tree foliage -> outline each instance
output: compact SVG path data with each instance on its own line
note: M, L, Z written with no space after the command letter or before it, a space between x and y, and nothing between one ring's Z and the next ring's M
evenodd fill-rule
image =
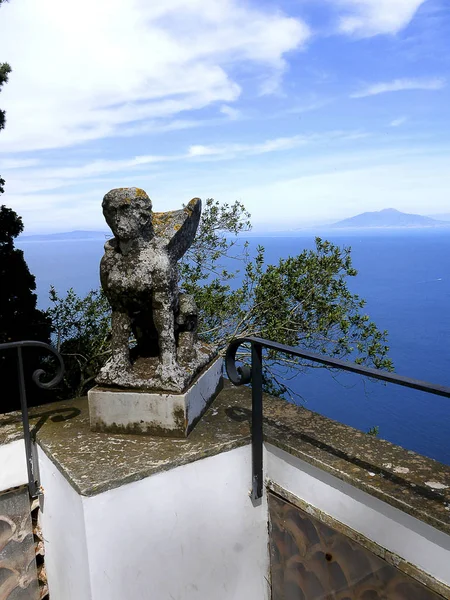
M82 299L70 288L65 297L60 297L53 286L50 290L51 308L46 312L52 324L53 339L56 349L64 356L65 368L64 380L58 392L60 397L67 398L80 396L88 390L93 385L95 377L110 355L110 347L111 315L109 306L105 296L101 290L92 290Z
M14 239L24 230L21 218L12 210L3 205L0 209L0 278L2 282L0 294L0 342L5 342L13 340L32 339L48 339L48 320L43 313L36 308L35 278L30 272L23 256L23 251L14 247Z
M8 77L11 71L11 66L7 63L0 63L0 93L3 85L8 82ZM5 111L0 109L0 131L5 127L6 115ZM5 182L0 175L0 194L4 192L4 186ZM3 1L4 0L0 0L0 7Z
M30 272L23 256L23 251L14 247L14 240L23 230L22 219L11 209L1 205L0 213L0 343L25 340L37 340L49 343L50 339L50 322L44 313L36 308L35 278ZM2 396L5 400L0 407L0 412L17 409L19 405L17 376L16 357L10 350L0 355L0 380L2 384ZM31 381L31 373L38 365L36 353L28 349L25 354L26 366L26 381ZM32 384L29 389L28 398L31 404L45 401L45 393L40 393Z
M4 84L8 82L8 77L11 71L11 66L7 63L0 63L0 91ZM5 125L5 120L6 120L5 116L6 114L4 110L0 110L0 129L3 129Z
M264 247L254 247L242 237L251 228L250 216L242 204L222 205L212 199L207 199L196 239L180 265L180 288L195 297L199 309L199 332L202 338L218 347L223 352L232 338L253 335L304 348L379 368L392 369L388 356L387 333L379 330L364 312L365 301L349 290L348 282L358 274L352 265L350 248L337 246L317 237L314 248L281 260L276 265L266 265ZM83 393L108 355L109 331L109 308L101 292L92 292L84 299L77 298L72 289L64 299L52 292L52 307L49 312L62 352L75 355L70 370L80 368L75 389L69 381L67 391ZM272 352L266 355L265 387L267 391L281 395L289 393L289 376L297 370L312 367L301 361ZM240 358L246 360L245 349Z

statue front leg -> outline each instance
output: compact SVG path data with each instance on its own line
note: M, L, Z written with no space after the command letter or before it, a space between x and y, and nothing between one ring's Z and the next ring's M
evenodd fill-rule
M99 384L115 385L120 385L123 380L124 375L131 368L129 352L129 339L131 331L131 321L129 316L125 313L113 309L112 316L111 345L112 351L112 355L100 372L96 379Z
M153 317L155 326L158 333L159 353L159 358L160 364L158 369L158 373L163 383L171 383L182 391L186 377L186 373L178 364L176 358L176 347L174 326L175 322L174 313L174 303L170 289L154 291L153 299Z
M159 351L160 363L165 366L174 364L176 361L176 349L174 331L174 318L173 305L170 293L163 291L155 291L153 298L153 317L155 326L158 333Z
M111 340L112 356L112 360L117 366L121 366L126 369L130 366L129 341L131 330L131 319L127 313L113 310L112 315L112 336Z

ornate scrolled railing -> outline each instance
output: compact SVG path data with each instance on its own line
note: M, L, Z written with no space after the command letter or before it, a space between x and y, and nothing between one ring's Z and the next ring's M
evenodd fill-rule
M60 354L51 346L43 342L35 341L17 341L17 342L0 343L0 352L11 350L17 350L17 362L20 402L21 408L25 447L28 478L28 484L30 495L35 498L39 493L39 478L37 458L30 430L28 410L22 349L28 347L39 348L48 352L57 358L58 364L56 375L48 382L41 380L47 373L42 369L36 369L32 375L32 379L36 386L43 389L50 389L56 386L62 379L64 375L64 363Z
M450 398L450 387L443 386L414 379L378 369L373 368L315 353L299 348L284 345L279 343L256 337L242 337L231 341L226 352L225 363L228 376L231 382L236 386L252 383L252 414L251 427L252 449L252 498L256 500L262 497L263 491L263 361L262 352L263 348L297 357L332 368L365 376L374 379L444 397ZM244 344L251 345L251 366L246 365L240 366L236 365L238 349Z

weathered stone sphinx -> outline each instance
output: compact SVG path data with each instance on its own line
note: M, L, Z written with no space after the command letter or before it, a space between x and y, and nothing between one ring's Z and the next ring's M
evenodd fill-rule
M184 209L163 213L153 213L151 200L143 190L136 188L121 188L108 191L103 200L103 214L115 237L106 243L100 269L101 284L112 308L112 356L96 378L98 386L89 392L91 425L95 430L153 433L168 435L186 435L213 397L221 382L221 359L213 360L218 352L197 339L197 308L193 297L179 292L177 262L185 253L193 242L201 217L201 200L195 197Z
M156 389L181 393L193 378L215 355L214 350L197 340L197 308L192 297L179 293L177 261L184 255L194 240L201 214L201 199L195 198L183 209L165 213L153 213L151 200L144 191L137 188L118 188L110 191L104 198L102 207L105 218L115 237L106 243L100 269L101 284L112 308L112 357L97 377L97 383L127 388ZM130 352L130 335L134 336L135 344Z

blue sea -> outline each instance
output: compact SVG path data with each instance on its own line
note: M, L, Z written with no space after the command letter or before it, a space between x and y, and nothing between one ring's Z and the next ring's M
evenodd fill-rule
M321 236L340 245L351 246L354 265L360 273L351 282L351 290L367 300L366 311L379 328L389 330L390 353L396 373L450 386L450 231L423 230L385 231L375 233L333 232ZM450 400L390 385L375 383L347 374L336 379L324 370L297 376L293 384L308 409L365 431L378 425L380 437L450 465ZM62 294L71 286L81 295L99 286L99 265L105 239L59 241L20 241L18 246L22 248L31 271L36 276L39 306L48 307L48 289L53 284ZM279 258L297 254L304 249L314 247L314 236L306 235L251 236L252 247L265 246L267 263L276 263Z

